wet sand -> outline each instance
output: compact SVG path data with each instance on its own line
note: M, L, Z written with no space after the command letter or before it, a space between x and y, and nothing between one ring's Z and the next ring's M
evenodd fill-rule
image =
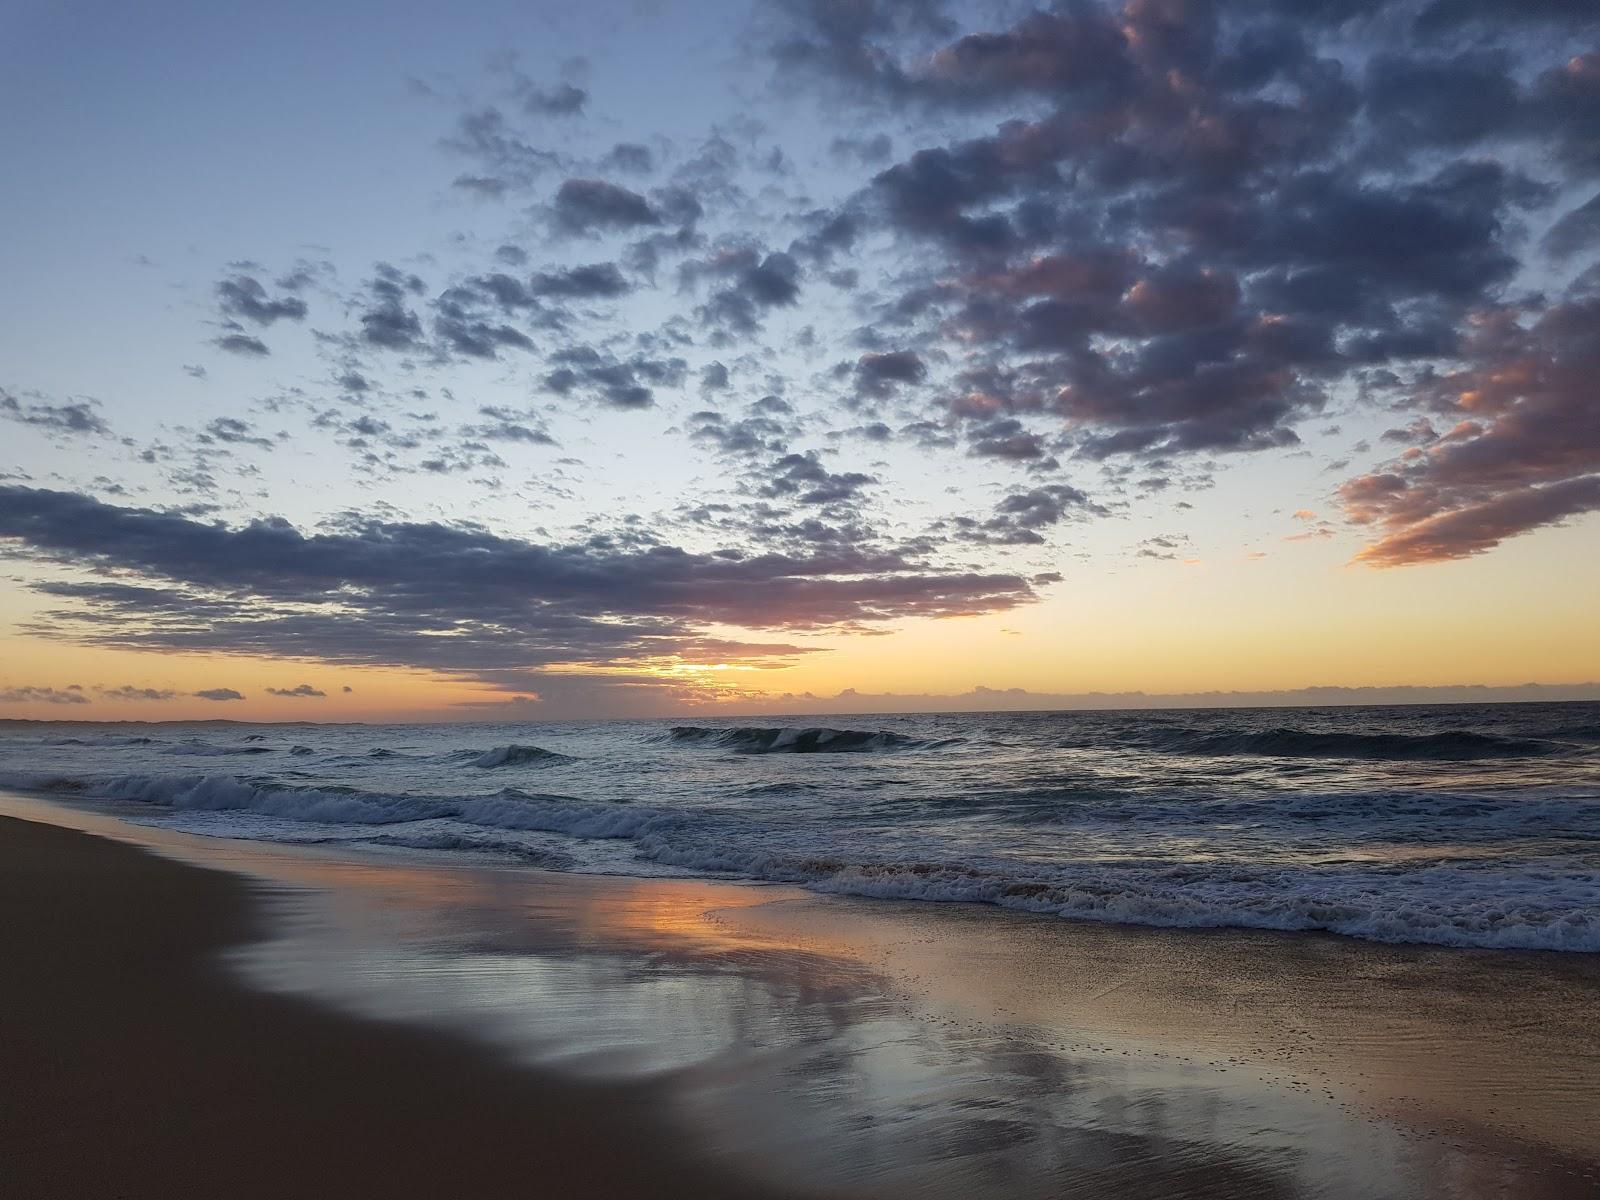
M1595 956L1471 952L1383 946L1332 937L1083 925L975 907L841 900L782 887L550 874L488 861L475 866L188 837L34 801L0 798L3 810L72 824L251 877L253 886L58 831L0 824L7 961L35 961L53 990L11 971L0 985L9 1027L35 1030L31 1060L9 1044L0 1071L43 1082L43 1108L7 1092L0 1155L35 1173L76 1172L49 1195L83 1190L86 1170L114 1180L121 1163L146 1147L194 1191L254 1194L216 1181L243 1172L277 1195L344 1187L366 1195L528 1189L535 1179L569 1195L756 1194L754 1179L840 1196L1069 1197L1600 1197L1600 963ZM16 849L15 827L55 842L48 854ZM185 1097L215 1093L220 1105L190 1116ZM288 1062L283 1045L315 1047ZM604 1174L584 1174L598 1152Z
M0 817L0 1176L5 1194L18 1197L490 1196L506 1195L748 1197L767 1192L690 1156L646 1089L608 1088L536 1075L445 1035L346 1018L292 998L249 991L221 971L215 955L260 933L246 886L233 876L186 866L80 832Z

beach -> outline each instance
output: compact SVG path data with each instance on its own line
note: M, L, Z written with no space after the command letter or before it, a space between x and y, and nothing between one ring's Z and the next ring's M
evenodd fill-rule
M653 1122L649 1097L638 1089L594 1086L515 1069L470 1044L420 1030L353 1020L290 998L249 991L218 969L217 952L259 934L247 887L235 877L182 865L78 831L0 818L0 961L0 1005L7 1031L0 1044L0 1168L8 1194L19 1197L414 1196L507 1194L532 1188L572 1196L646 1195L744 1197L768 1193L749 1180L736 1180L687 1154L669 1129Z
M22 797L7 797L0 841L5 910L4 1162L25 1195L486 1194L537 1184L564 1195L1333 1196L1568 1197L1600 1194L1600 1040L1590 1019L1600 992L1594 957L1383 946L1324 935L1097 926L970 906L861 902L766 885L573 875L397 854L385 858L189 837Z

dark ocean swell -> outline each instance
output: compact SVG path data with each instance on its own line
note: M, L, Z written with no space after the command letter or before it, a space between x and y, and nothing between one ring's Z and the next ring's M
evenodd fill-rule
M823 727L804 728L747 726L726 728L712 728L693 726L677 726L670 729L669 740L675 743L717 747L745 754L800 753L844 753L927 748L937 745L887 730L845 730Z
M1385 733L1321 732L1279 727L1266 730L1247 731L1205 730L1188 728L1156 730L1130 738L1123 743L1166 753L1203 757L1245 756L1406 761L1462 761L1553 757L1581 752L1578 747L1560 742L1458 730L1419 734Z

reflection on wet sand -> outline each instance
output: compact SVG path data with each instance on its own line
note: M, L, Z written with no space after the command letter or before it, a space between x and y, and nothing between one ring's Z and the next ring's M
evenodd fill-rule
M235 952L232 961L255 985L313 996L359 1014L447 1027L524 1061L588 1075L643 1080L689 1134L731 1160L811 1189L883 1196L1552 1197L1600 1195L1591 1152L1600 1105L1595 1033L1582 1018L1600 996L1600 973L1583 959L1398 950L1325 938L1084 926L962 907L840 901L780 887L545 874L493 865L436 867L417 857L347 862L329 853L193 839L120 827L121 834L171 853L248 872L264 883L269 937ZM1501 1104L1526 1126L1495 1118Z

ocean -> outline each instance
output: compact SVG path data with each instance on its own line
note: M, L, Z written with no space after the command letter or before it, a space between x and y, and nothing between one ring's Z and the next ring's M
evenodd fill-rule
M1600 704L1559 704L1009 713L516 724L0 724L0 787L112 812L126 821L216 837L337 846L355 854L443 856L567 872L767 880L860 897L989 904L1076 920L1173 927L1319 930L1383 942L1575 952L1600 952Z

